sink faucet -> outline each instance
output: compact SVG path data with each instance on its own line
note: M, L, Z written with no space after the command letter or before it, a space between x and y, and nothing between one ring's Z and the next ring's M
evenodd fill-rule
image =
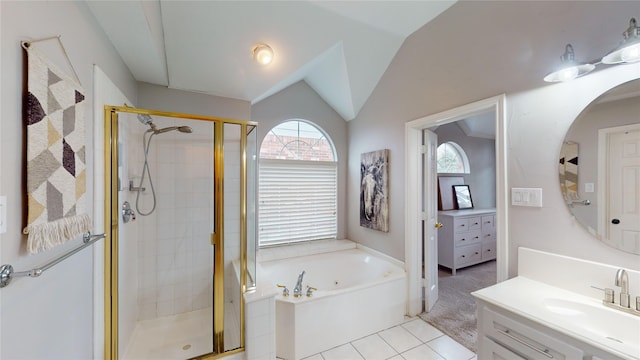
M300 297L302 294L302 285L303 277L305 273L304 269L299 275L297 281L296 285L294 289L294 297Z
M615 285L621 287L620 300L620 306L625 308L629 308L630 306L629 282L627 271L623 269L619 269L616 274L615 281Z

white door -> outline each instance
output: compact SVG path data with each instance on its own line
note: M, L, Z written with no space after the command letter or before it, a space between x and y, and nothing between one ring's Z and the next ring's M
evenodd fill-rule
M607 223L608 229L608 238L619 244L622 249L628 251L640 251L640 125L635 128L609 134L608 161L609 166L608 177L608 191L609 207Z
M438 299L438 230L442 225L438 223L437 198L437 171L436 167L437 153L437 134L428 130L424 130L424 138L425 150L423 166L423 182L424 190L423 207L424 211L423 232L424 270L425 298L425 310L430 311Z

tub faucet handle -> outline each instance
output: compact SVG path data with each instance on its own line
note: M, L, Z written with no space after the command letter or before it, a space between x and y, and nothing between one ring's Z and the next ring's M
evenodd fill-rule
M289 291L287 287L285 285L277 284L276 286L280 288L284 288L283 289L282 295L285 297L289 296Z
M307 287L306 296L309 297L311 297L313 295L313 291L317 291L318 289L314 287L308 286Z

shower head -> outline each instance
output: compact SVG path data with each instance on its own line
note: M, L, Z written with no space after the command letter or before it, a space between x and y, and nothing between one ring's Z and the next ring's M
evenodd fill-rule
M153 120L151 116L147 114L138 114L137 117L139 121L143 124L147 125L151 125Z
M168 127L156 130L147 130L149 131L153 131L154 134L159 134L167 132L176 130L183 133L192 133L192 128L188 126L178 126L180 127L174 126L170 126L172 127Z

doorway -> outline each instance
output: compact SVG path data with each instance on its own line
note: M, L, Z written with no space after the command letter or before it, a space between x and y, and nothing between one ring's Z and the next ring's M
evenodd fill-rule
M104 254L105 359L155 358L159 356L175 358L215 358L244 350L244 303L242 294L255 285L255 249L246 246L255 239L255 223L248 212L249 192L255 191L255 178L256 124L251 122L120 106L108 106L104 106L104 170L104 218L106 238Z
M405 127L406 158L405 211L405 266L407 271L409 283L407 305L407 313L412 316L421 313L425 303L435 303L429 296L428 290L423 300L423 288L432 289L434 284L427 283L438 277L432 276L433 272L437 272L437 263L433 262L434 256L428 256L438 249L428 246L422 251L423 219L425 218L423 201L424 195L422 183L422 155L423 151L422 138L422 133L424 129L457 121L466 118L491 111L495 112L496 150L496 252L499 263L497 270L497 282L505 280L508 274L508 209L506 135L506 115L505 95L501 95L440 113L415 120L407 123ZM426 284L422 276L422 259L424 255L425 261L425 274Z
M444 124L424 130L424 144L427 149L436 149L435 165L432 165L431 151L427 150L425 158L424 181L425 186L424 199L426 216L424 248L437 248L437 251L424 251L424 256L435 258L429 262L437 265L437 271L431 271L429 276L438 278L426 281L430 287L424 290L429 295L421 318L469 349L475 352L477 333L475 300L470 293L495 284L497 279L496 268L495 205L496 175L495 158L495 113L490 111L485 113ZM432 217L436 219L437 226L430 225ZM437 191L428 190L437 186ZM437 245L431 245L435 238Z

